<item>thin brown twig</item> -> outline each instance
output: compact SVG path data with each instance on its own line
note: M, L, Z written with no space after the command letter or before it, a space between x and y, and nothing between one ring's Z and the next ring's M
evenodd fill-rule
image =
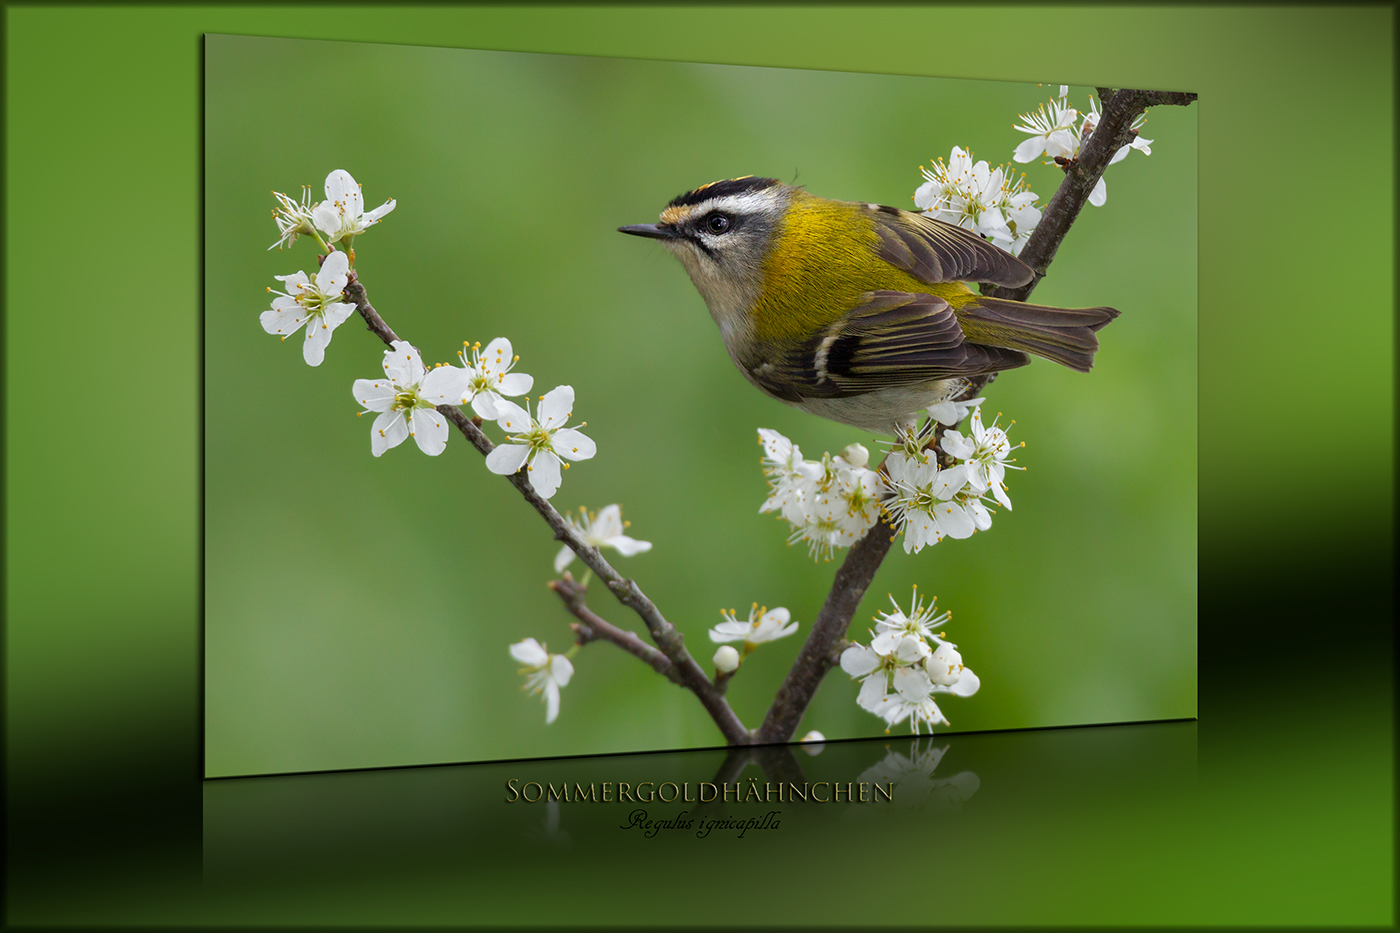
M523 468L507 478L550 527L556 539L568 546L609 588L618 600L637 614L645 624L652 640L673 666L680 683L695 693L731 746L751 743L752 735L714 687L705 672L685 648L683 634L668 622L653 603L633 580L623 577L604 559L596 548L588 546L547 500L536 491L527 478L527 471ZM353 303L371 330L388 346L399 338L372 306L363 285L352 270L343 295ZM445 405L436 407L482 455L488 454L495 446L474 421L455 406Z

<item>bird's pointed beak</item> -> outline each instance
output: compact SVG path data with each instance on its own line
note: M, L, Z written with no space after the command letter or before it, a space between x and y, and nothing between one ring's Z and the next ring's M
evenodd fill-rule
M672 239L677 236L668 225L658 224L640 224L624 226L617 228L619 232L648 238L661 239Z

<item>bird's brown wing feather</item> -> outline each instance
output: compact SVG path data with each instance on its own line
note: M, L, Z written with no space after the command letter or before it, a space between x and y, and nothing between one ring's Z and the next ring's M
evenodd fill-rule
M886 389L996 372L1027 364L1029 358L1017 351L968 343L950 305L941 298L929 294L892 291L867 292L864 302L813 340L777 358L760 360L747 368L752 378L771 394L794 402L807 398L844 398Z
M920 214L891 207L867 204L880 240L879 254L882 259L929 284L957 281L984 282L1014 287L1025 285L1033 279L1035 273L1030 266L971 231Z

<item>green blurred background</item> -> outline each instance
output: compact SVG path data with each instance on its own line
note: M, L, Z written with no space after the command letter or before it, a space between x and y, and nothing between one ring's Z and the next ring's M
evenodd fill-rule
M594 838L567 864L507 851L480 884L452 868L404 862L407 880L383 879L380 861L328 881L315 864L213 896L201 878L201 299L203 31L876 72L1191 89L1200 92L1199 787L1177 806L1129 780L1121 806L1070 806L1048 793L979 859L961 844L976 827L918 838L899 855L930 896L891 899L878 913L892 923L929 923L931 899L972 922L1393 923L1393 796L1391 626L1393 419L1393 14L1389 9L960 7L707 9L211 7L105 8L6 5L6 757L10 850L7 919L15 923L302 922L371 915L389 924L598 920L616 914L611 885L622 859L640 878L656 866L629 838ZM782 899L787 923L831 921L834 893L806 893L837 856L819 833L687 862L689 890L731 891L736 874L785 869L796 896ZM674 889L630 884L628 908L645 921L676 916ZM272 345L260 378L306 372L293 347ZM1019 507L970 547L984 547L1045 513ZM461 799L466 833L495 819L493 798ZM376 812L342 812L323 844L355 836ZM309 105L257 131L324 127ZM265 211L271 180L260 180L239 218ZM694 178L638 197L647 213ZM356 169L374 197L406 191ZM450 830L440 845L479 855L471 839ZM55 335L73 337L80 353L55 361ZM1152 171L1163 149L1113 168ZM1011 765L1032 778L1046 769L1034 754ZM327 90L354 76L354 57L326 79ZM275 183L316 183L322 164ZM662 550L623 565L648 575ZM914 164L900 178L888 199L907 196ZM544 573L550 555L542 543L531 564ZM960 728L977 700L952 710ZM539 707L521 721L539 736ZM538 898L543 863L553 897ZM1329 476L1320 506L1311 479ZM499 710L527 701L496 693ZM937 153L922 137L915 163ZM388 222L374 242L393 248ZM253 248L271 241L260 220ZM666 256L644 262L660 278Z
M728 691L740 718L756 727L828 590L836 564L816 564L757 508L765 496L754 429L776 427L812 455L875 438L765 399L736 373L689 278L657 245L616 234L619 224L651 221L673 194L740 173L795 177L818 195L910 205L920 165L961 145L998 164L1023 137L1011 125L1058 89L1011 83L209 35L205 43L205 484L207 770L220 775L713 745L722 740L696 699L607 644L580 651L558 721L547 729L539 701L525 698L506 644L531 635L561 651L571 642L567 614L544 586L557 545L534 513L459 437L435 460L408 446L374 460L349 389L353 379L377 374L383 346L355 319L339 329L320 368L302 363L299 338L278 344L256 322L273 275L314 267L314 241L271 253L270 188L292 193L343 166L363 185L369 207L395 196L398 209L356 242L357 268L378 311L432 361L453 361L462 341L509 336L538 393L568 382L600 454L568 471L554 504L562 509L621 502L634 534L655 543L652 553L614 562L643 585L707 668L720 607L787 606L804 627L750 657ZM1002 377L984 394L1027 445L1009 482L1015 512L1001 511L991 532L886 561L852 627L861 638L891 591L906 605L913 582L955 614L949 631L984 684L975 699L944 704L956 730L1189 717L1195 715L1196 109L1157 108L1147 118L1154 151L1112 167L1107 206L1083 213L1034 299L1070 307L1108 304L1122 310L1089 377L1044 362ZM879 733L885 724L855 707L856 685L838 671L825 682L801 727L837 737ZM1021 168L1047 202L1063 174L1038 162ZM598 586L592 607L629 629L638 621ZM342 87L327 91L323 77L354 61ZM1090 88L1070 94L1086 110Z

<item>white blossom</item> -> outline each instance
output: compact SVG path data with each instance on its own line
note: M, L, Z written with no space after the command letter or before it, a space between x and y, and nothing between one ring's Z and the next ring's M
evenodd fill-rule
M276 191L272 192L280 207L271 212L279 231L279 239L267 249L290 247L300 235L313 235L315 229L312 214L313 206L310 202L310 186L303 186L301 202L297 202L287 195Z
M931 640L941 645L941 637L935 634L935 629L950 619L951 612L936 614L936 597L931 603L925 604L918 594L918 588L914 585L910 609L907 613L901 609L891 594L889 598L894 612L883 612L875 618L876 625L872 648L880 651L884 645L892 645L891 637L906 636L926 641Z
M1005 472L1007 468L1020 469L1006 459L1011 452L1022 445L1012 446L1005 430L999 427L995 419L992 427L984 427L979 408L973 411L970 422L971 438L955 430L947 430L942 440L942 449L952 457L963 462L967 472L968 483L979 496L990 490L1000 504L1011 510L1011 503L1005 489Z
M339 300L348 281L349 263L345 253L337 251L327 256L318 271L309 278L302 270L288 276L275 276L286 288L285 292L267 289L278 297L273 300L271 310L261 312L260 322L266 332L286 339L305 325L306 329L303 350L304 359L310 366L319 366L335 329L355 311L355 304Z
M567 385L557 387L540 398L537 405L537 417L532 417L528 411L512 402L503 399L495 403L498 426L504 431L519 432L507 437L508 442L495 447L487 456L486 465L494 474L511 475L526 466L529 471L529 483L544 498L552 498L562 482L561 458L572 461L588 459L596 454L596 446L592 440L576 429L564 427L571 414L574 401L574 389Z
M733 610L720 612L725 621L709 631L709 636L714 643L744 642L746 652L761 644L789 636L797 630L799 623L790 621L790 612L785 608L779 607L769 610L754 603L747 621L737 621Z
M861 539L879 519L880 503L886 491L884 480L876 471L860 468L837 469L833 478L812 497L812 503L808 510L808 526L819 530L827 547L848 547Z
M527 374L510 372L519 357L513 354L511 342L506 338L500 337L491 341L483 351L479 343L473 344L464 343L464 351L459 351L462 367L450 367L457 378L461 404L470 404L476 415L488 420L497 420L498 406L505 396L521 396L533 388L533 377Z
M722 673L731 673L737 669L741 659L737 650L730 645L724 644L717 649L712 660L716 669Z
M764 450L763 469L771 492L759 509L760 513L778 511L792 525L799 526L805 523L807 516L806 507L808 499L815 494L822 473L820 465L804 460L799 447L778 432L770 429L760 428L758 432L760 444Z
M315 224L326 236L326 243L334 244L344 238L352 238L378 222L396 207L396 201L391 199L368 213L364 213L364 203L361 188L347 171L338 168L328 175L325 182L325 201L318 203L312 210L312 217Z
M533 638L527 638L511 645L509 650L512 657L524 666L520 672L526 675L527 679L523 689L532 694L542 694L546 707L546 724L552 723L557 717L559 709L560 689L568 684L574 672L571 662L564 655L548 653L544 645Z
M1047 108L1042 104L1036 112L1021 115L1022 124L1012 126L1018 131L1030 134L1016 148L1013 158L1017 163L1028 163L1043 155L1053 159L1057 157L1068 158L1077 153L1079 142L1074 125L1079 116L1078 111L1069 107L1063 93L1060 99L1050 101Z
M906 553L917 553L926 545L939 543L944 537L967 538L975 531L976 525L964 506L953 498L967 483L967 469L961 464L941 469L933 459L923 463L902 459L896 462L892 455L887 461L893 497L885 503L895 522L904 531L904 546Z
M924 725L948 723L932 696L941 692L967 697L977 693L981 683L973 672L964 666L956 645L949 642L937 631L950 617L950 613L935 614L937 599L925 605L915 586L909 610L905 611L890 597L894 611L878 614L870 645L853 644L842 653L839 664L847 674L862 681L856 700L860 707L883 718L889 726L907 720L916 733Z
M941 159L935 161L930 169L920 169L926 181L915 191L914 202L925 214L994 239L1001 238L1009 242L1012 238L1000 206L1005 197L1003 168L991 169L986 161L972 162L971 153L955 146L946 165Z
M652 550L651 542L634 539L622 533L629 523L621 521L619 504L606 506L593 516L584 508L580 508L577 521L571 513L564 514L565 520L585 544L598 549L609 548L616 550L624 556L630 556ZM555 573L562 572L575 557L574 551L566 545L559 551L554 562Z
M955 426L967 416L968 411L984 402L986 398L979 397L963 401L950 399L929 406L927 410L929 417L946 426Z
M861 773L858 780L870 784L876 783L896 786L887 805L896 809L920 808L931 802L937 805L957 807L974 794L981 785L975 772L962 771L949 778L935 778L934 773L949 747L945 745L922 747L922 740L916 739L909 748L909 756L892 751L882 760ZM847 812L852 815L859 813L859 808Z
M398 340L383 354L384 379L357 379L351 390L366 412L378 412L371 429L372 454L377 457L412 436L424 453L435 456L445 449L449 431L446 421L435 409L437 405L453 404L451 377L440 368L427 372L417 351L405 341Z

